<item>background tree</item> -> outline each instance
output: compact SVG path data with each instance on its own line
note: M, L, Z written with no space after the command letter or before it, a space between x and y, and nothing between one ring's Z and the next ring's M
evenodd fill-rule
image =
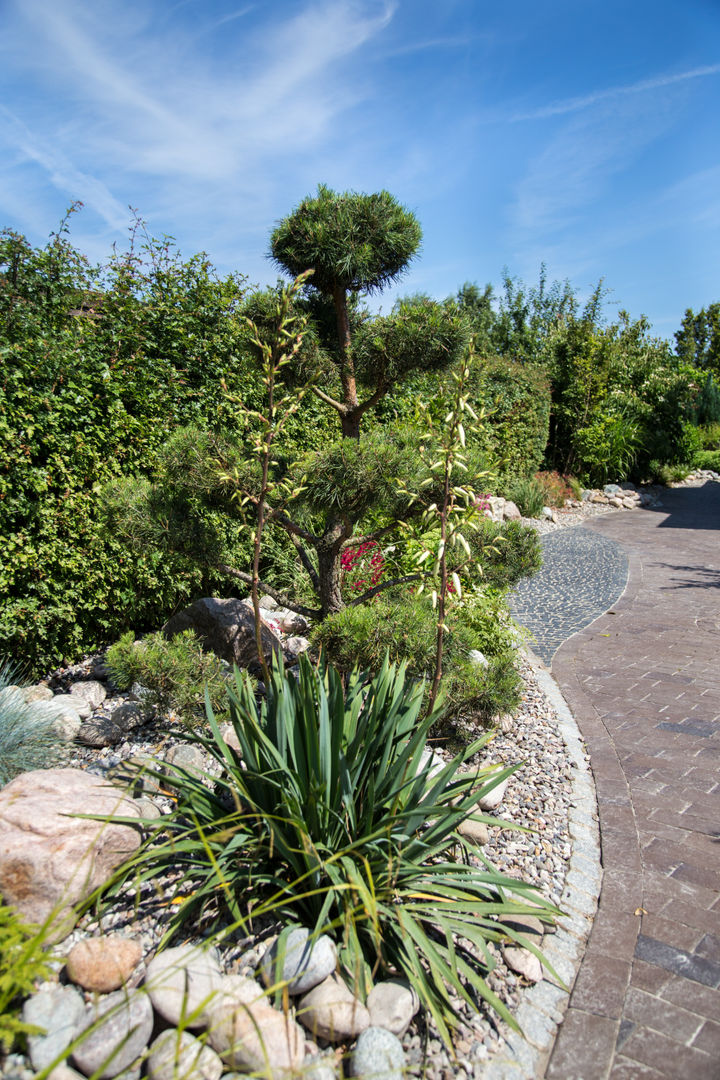
M683 318L680 330L675 333L677 355L686 363L690 364L720 379L720 303L714 303L695 314L692 309L687 309Z

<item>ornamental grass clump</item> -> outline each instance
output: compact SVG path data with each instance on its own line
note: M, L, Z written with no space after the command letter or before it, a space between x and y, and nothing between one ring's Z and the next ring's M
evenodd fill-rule
M50 715L42 702L27 702L21 689L14 684L15 673L8 663L0 663L0 789L21 773L36 769L53 767L62 764L67 756L67 743L58 729L58 714Z
M516 1026L485 978L495 963L488 943L518 937L502 918L530 910L550 921L556 911L529 885L498 873L457 828L477 811L478 789L488 791L514 770L491 766L464 773L458 771L488 740L482 737L432 776L425 742L438 710L423 716L423 684L407 679L404 665L385 663L373 678L354 671L345 684L334 668L301 658L298 679L274 665L265 697L259 703L247 675L237 673L229 699L230 720L240 752L227 743L208 703L209 737L184 733L183 738L200 746L223 771L210 789L207 777L165 764L163 781L177 800L173 813L148 825L152 831L138 853L112 880L111 894L132 880L137 887L167 874L177 885L162 884L169 917L165 941L202 923L204 933L252 932L252 919L305 925L314 933L330 933L337 943L343 976L362 999L377 979L398 972L410 981L447 1042L457 1019L450 989L474 1006L481 997L508 1022Z

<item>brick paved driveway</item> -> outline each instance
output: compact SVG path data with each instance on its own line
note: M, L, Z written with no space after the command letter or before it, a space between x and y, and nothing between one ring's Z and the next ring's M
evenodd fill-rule
M609 612L561 646L551 668L587 743L598 794L604 875L597 918L545 1076L554 1080L653 1080L661 1078L720 1078L720 483L673 489L662 495L662 508L613 514L599 518L587 527L621 543L629 556L629 587Z

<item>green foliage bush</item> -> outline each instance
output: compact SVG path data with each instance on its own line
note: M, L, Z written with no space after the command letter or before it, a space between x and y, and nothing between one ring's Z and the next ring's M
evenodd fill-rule
M602 486L609 481L617 482L627 477L635 464L641 444L641 431L638 423L621 414L608 414L598 410L589 422L575 431L573 437L573 444L581 477L589 487Z
M720 472L720 449L714 450L704 450L696 452L693 461L693 466L698 469L711 470L716 472Z
M133 632L129 631L107 650L106 663L112 678L120 690L128 690L135 683L141 684L147 691L144 703L177 712L186 725L195 726L204 719L206 688L215 711L223 708L227 694L227 683L222 662L212 653L203 651L199 641L192 630L186 630L169 640L161 633L153 633L140 640L135 640Z
M40 1033L40 1029L21 1020L20 1013L24 1000L33 992L40 981L50 978L52 974L50 959L43 951L44 936L37 926L26 925L14 910L0 900L0 1056L20 1047L21 1042L26 1035Z
M27 703L20 688L15 684L13 670L6 664L0 664L0 788L17 776L31 770L49 768L62 764L68 757L67 743L56 729L57 718L47 716L37 702Z
M720 421L699 426L698 431L702 444L702 450L720 450Z
M106 267L93 267L70 245L63 230L44 248L33 248L22 235L0 233L0 536L0 653L19 656L36 675L113 639L130 626L151 628L200 592L228 584L220 574L204 574L180 552L169 553L149 544L140 551L114 533L101 504L101 484L123 475L128 488L154 478L159 449L178 425L193 425L212 432L231 431L243 441L244 433L236 405L238 396L254 407L262 403L262 393L241 312L247 286L239 275L219 279L203 254L183 261L169 241L148 241L112 258ZM307 447L324 442L328 424L319 402L307 401L302 419L294 416L287 429L287 443ZM197 527L202 527L205 507L195 507ZM224 378L228 397L219 391Z
M497 589L507 589L523 577L531 576L539 570L542 564L541 546L536 530L517 521L497 523L485 518L480 521L479 531L472 539L472 547L480 566L484 583Z
M176 810L151 828L151 837L113 880L113 893L127 882L152 881L172 868L177 882L169 885L170 915L167 936L192 933L200 917L207 932L228 913L234 922L229 932L243 932L250 906L253 918L274 917L332 935L338 943L341 969L355 991L363 998L375 980L393 971L409 979L446 1040L457 1019L448 987L470 1004L477 994L508 1020L507 1010L489 988L485 977L494 965L486 943L518 936L505 927L503 919L537 901L540 917L549 920L554 912L530 885L499 875L457 831L459 824L477 811L478 789L487 790L513 769L482 768L462 775L458 769L485 744L479 739L431 779L425 747L436 713L422 717L422 689L405 680L404 670L384 662L374 679L353 672L346 685L332 667L314 669L303 656L298 681L275 665L265 698L258 704L250 681L238 673L229 700L231 721L241 750L238 755L225 743L212 713L208 714L211 736L192 738L222 767L214 788L180 768L164 779L175 791ZM469 956L461 941L471 941L481 954L480 964Z
M514 664L515 634L502 600L495 591L485 602L475 596L466 603L454 605L447 616L442 687L448 713L471 712L487 722L500 713L513 711L519 703L520 680ZM368 671L378 671L387 655L394 662L407 664L409 674L419 679L429 679L433 674L435 659L437 616L427 595L384 597L364 606L350 606L328 617L312 631L311 640L313 647L322 649L329 662L347 673L357 665ZM490 663L487 668L468 659L471 649L483 652Z
M534 476L517 480L505 489L506 497L512 500L517 506L522 516L526 518L538 518L542 516L543 508L546 504L544 488Z

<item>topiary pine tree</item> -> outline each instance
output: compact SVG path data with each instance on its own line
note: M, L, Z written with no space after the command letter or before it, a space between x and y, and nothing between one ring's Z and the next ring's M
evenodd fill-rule
M370 294L397 280L417 253L422 237L420 225L414 215L403 207L386 191L368 195L351 192L338 194L321 184L316 196L304 199L296 209L276 227L271 237L272 258L279 268L294 278L312 268L313 274L308 289L333 304L336 323L336 348L332 350L341 385L341 401L316 386L315 392L340 415L343 436L358 438L362 415L387 392L391 382L385 371L365 369L364 374L372 386L369 396L362 403L358 399L358 375L354 353L349 295Z
M422 507L411 495L427 477L409 433L380 428L361 434L361 419L394 386L415 371L443 370L459 359L469 337L465 321L454 304L441 304L420 296L397 302L389 315L373 317L359 310L354 297L376 291L398 278L418 249L422 235L416 218L385 191L373 195L337 194L322 185L316 197L306 198L271 234L272 258L295 278L313 271L304 287L304 301L299 304L292 286L293 302L288 306L286 289L259 294L248 302L259 379L268 387L267 357L279 358L277 392L283 393L305 381L309 362L323 364L329 377L311 382L310 389L340 417L339 438L308 454L281 477L283 467L276 460L267 484L259 484L259 457L251 450L249 462L227 468L219 492L207 478L189 492L196 470L181 458L186 452L195 457L200 441L187 433L168 449L166 473L183 497L181 515L173 515L171 484L142 496L147 512L168 521L183 518L184 524L177 542L187 545L193 534L186 507L222 497L234 486L234 507L251 505L260 510L266 526L280 527L289 535L319 603L315 610L300 606L254 575L256 586L297 610L320 617L343 609L341 555L346 548L391 531L394 523ZM249 584L254 577L234 565L230 552L213 565ZM146 514L135 504L125 516L135 522ZM204 554L223 546L204 536ZM246 415L266 425L268 409ZM371 511L373 530L361 535ZM163 525L164 541L173 543L172 532ZM288 489L295 492L290 506L285 496ZM278 442L268 431L268 446ZM365 602L366 594L351 602Z

